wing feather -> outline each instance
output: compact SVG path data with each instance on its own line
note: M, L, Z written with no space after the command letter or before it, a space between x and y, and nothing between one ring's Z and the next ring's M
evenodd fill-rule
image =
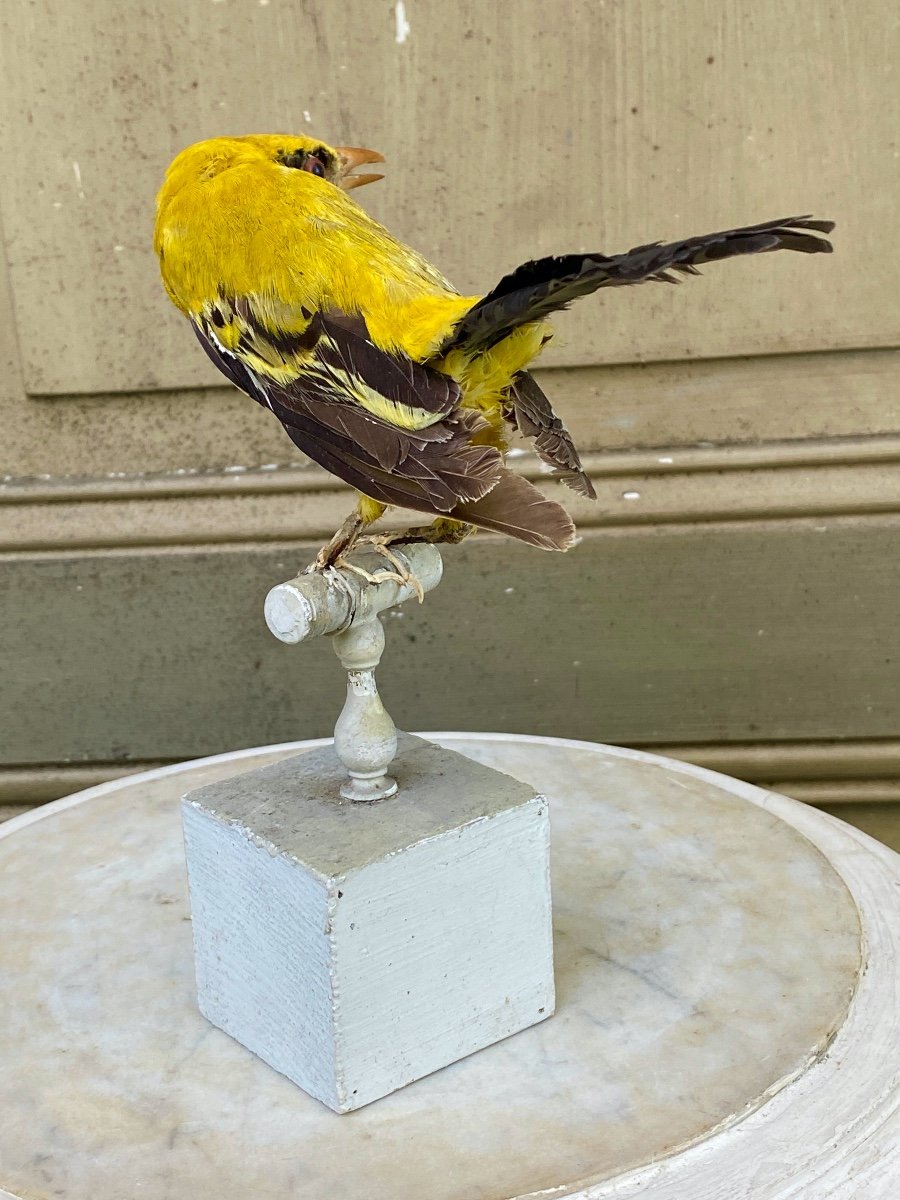
M513 382L506 414L511 423L526 437L533 439L536 452L543 461L554 468L553 474L578 494L596 500L596 492L589 478L583 469L579 454L570 434L560 419L555 414L549 399L528 372L521 372Z
M502 470L502 454L492 446L472 444L472 439L486 424L477 412L459 407L459 386L450 378L426 366L387 361L397 357L361 343L358 326L352 329L347 342L343 322L325 317L301 372L287 384L268 378L247 365L239 355L219 345L210 326L195 325L195 331L208 355L232 382L276 415L295 444L314 461L373 499L438 515L448 514L457 504L481 499L498 483ZM357 403L357 389L345 380L350 369L355 371L354 378L373 390L380 379L388 379L386 403L400 409L432 407L432 423L419 429L394 424ZM409 390L403 391L400 379L410 381Z
M331 312L311 317L306 329L296 335L303 343L294 360L294 376L287 380L279 369L274 377L257 367L275 353L271 341L260 355L261 330L253 328L254 349L249 363L243 356L239 338L233 351L221 343L212 324L201 319L194 329L208 355L232 382L275 414L296 446L312 460L372 499L438 516L448 515L547 549L566 549L574 539L574 527L564 507L544 497L532 484L504 468L501 451L490 445L475 443L488 424L476 410L462 407L459 384L436 369L381 350L368 339L362 319ZM520 380L515 391L515 417L537 440L538 449L574 487L584 477L572 442L537 385ZM229 309L249 326L250 308L238 302ZM279 352L289 353L288 340L283 339Z

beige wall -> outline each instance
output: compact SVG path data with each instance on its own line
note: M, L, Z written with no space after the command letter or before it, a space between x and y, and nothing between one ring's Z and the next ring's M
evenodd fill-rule
M407 667L387 662L401 720L574 734L665 747L833 803L900 798L900 686L895 659L900 533L900 395L896 282L900 29L888 0L844 4L547 0L513 5L406 3L410 34L399 43L392 4L170 0L144 7L94 0L52 7L0 0L3 261L0 266L0 634L6 670L0 705L0 796L40 798L124 767L327 730L338 684L325 654L301 659L266 639L259 622L260 595L341 519L349 498L331 479L301 461L268 414L215 380L185 325L164 299L149 243L154 193L168 159L186 142L216 133L296 129L386 152L389 178L360 196L391 228L425 252L465 290L485 288L504 270L537 253L604 249L809 210L838 220L832 259L779 255L728 264L678 288L647 287L595 297L564 318L542 379L584 447L601 500L593 507L566 493L586 540L564 561L487 538L449 555L442 592L407 624L421 633ZM452 667L442 696L428 698L436 649ZM194 628L191 606L214 595L215 626ZM535 637L554 608L566 614L562 638Z

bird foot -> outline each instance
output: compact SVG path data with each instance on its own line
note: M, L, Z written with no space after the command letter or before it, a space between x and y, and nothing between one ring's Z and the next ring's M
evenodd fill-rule
M329 541L318 552L314 561L303 569L303 574L322 573L328 569L346 565L344 558L355 544L364 525L362 518L355 510L345 520Z
M403 586L410 586L420 604L424 601L425 592L419 579L408 567L389 547L396 541L396 536L391 534L379 534L361 538L359 544L369 545L390 564L393 570L381 570L371 573L355 564L345 562L341 565L371 582L376 583L392 580Z
M358 564L347 560L343 555L315 561L304 568L303 574L320 573L330 580L337 572L345 571L357 576L369 584L376 585L389 581L393 581L402 586L407 585L411 586L420 603L424 600L424 592L417 577L408 570L405 565L385 548L375 548L395 566L394 570L381 569L374 571L370 571Z
M303 568L302 574L319 573L328 576L337 571L344 570L356 575L372 585L392 580L402 586L410 586L420 603L424 601L424 590L419 580L403 561L388 548L394 537L388 533L354 540L354 545L370 544L375 552L388 561L393 570L381 569L373 572L351 561L347 557L353 547L345 545L336 537L320 550L313 562Z
M317 555L313 562L306 565L302 570L301 574L306 574L323 573L334 568L340 564L340 555L335 556L324 553L328 548L324 547Z

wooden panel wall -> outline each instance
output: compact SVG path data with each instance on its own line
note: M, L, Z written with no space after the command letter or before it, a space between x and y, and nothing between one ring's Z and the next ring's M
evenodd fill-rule
M101 0L51 7L3 0L4 221L26 385L30 392L56 394L195 386L214 378L162 297L148 240L153 197L169 158L187 142L218 133L303 129L336 143L371 144L388 154L391 178L368 201L393 229L434 258L465 291L485 290L502 271L538 253L607 249L812 210L841 218L841 263L743 262L675 297L665 287L588 301L562 323L563 336L547 360L559 364L638 361L893 345L898 331L886 298L896 285L889 247L898 241L896 131L900 125L900 90L890 84L900 37L888 0L780 5L699 0L688 6L647 1L524 0L515 7L427 0L407 6L409 33L399 41L394 6L349 0L342 3L170 0L142 7Z
M775 256L725 265L678 289L650 287L598 297L565 317L542 378L584 448L601 500L593 507L565 493L586 539L570 556L553 557L485 537L447 555L447 580L423 608L392 619L384 688L406 724L528 730L650 745L781 787L821 804L900 802L900 684L895 647L900 604L900 401L896 282L900 29L889 1L661 5L649 0L526 0L515 6L407 1L408 33L398 26L395 6L319 0L165 0L144 8L97 0L52 8L0 0L2 240L0 276L0 800L34 802L139 765L327 731L341 686L326 646L296 653L269 640L260 621L261 596L341 520L349 496L298 456L267 413L217 382L160 289L149 243L154 194L168 159L188 141L222 132L294 129L386 151L390 178L359 195L377 216L431 257L466 291L482 289L520 259L561 250L607 249L810 209L839 221L832 259ZM197 604L211 605L212 621L194 624ZM525 455L517 464L538 479L538 465Z

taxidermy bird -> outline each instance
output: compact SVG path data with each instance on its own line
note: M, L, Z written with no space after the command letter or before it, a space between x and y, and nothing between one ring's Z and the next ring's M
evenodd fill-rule
M476 528L497 531L546 550L566 550L576 538L567 510L503 464L510 433L518 429L563 482L583 496L595 496L572 439L528 369L552 334L547 318L576 299L602 288L653 282L672 283L719 259L783 249L805 253L829 252L833 223L802 216L667 243L654 242L619 254L579 253L528 261L481 296L461 296L426 259L397 240L359 206L348 192L383 176L355 173L359 167L385 161L376 151L331 146L307 136L255 135L209 139L186 148L172 162L158 197L154 243L168 295L189 320L204 350L230 382L274 413L300 451L358 491L357 506L312 565L320 570L340 562L364 531L394 505L436 517L430 525L368 539L390 559L389 544L405 540L458 541Z

